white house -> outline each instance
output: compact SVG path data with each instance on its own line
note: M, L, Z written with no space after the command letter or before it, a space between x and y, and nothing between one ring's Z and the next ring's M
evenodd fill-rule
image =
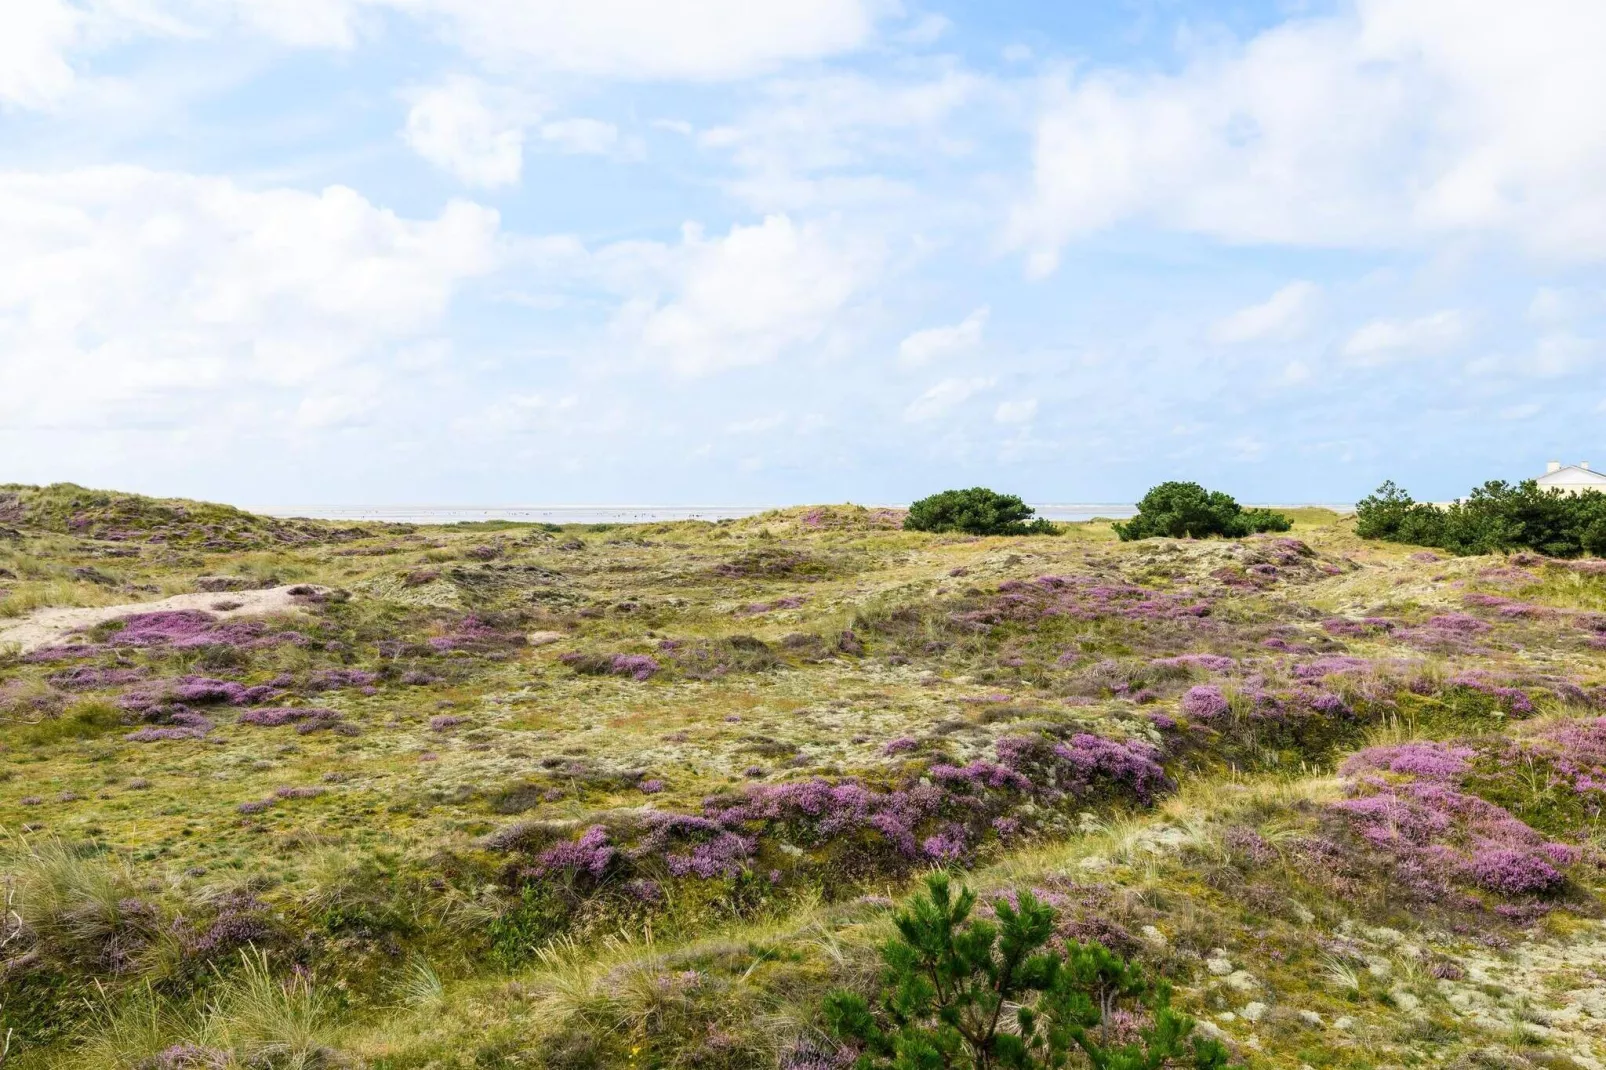
M1564 466L1558 460L1547 463L1546 473L1536 479L1540 489L1554 489L1566 494L1577 494L1587 490L1606 491L1606 473L1594 471L1587 462Z

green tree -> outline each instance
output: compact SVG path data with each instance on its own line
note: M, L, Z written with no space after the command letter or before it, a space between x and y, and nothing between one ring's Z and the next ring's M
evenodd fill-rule
M1286 516L1266 509L1244 509L1230 496L1220 491L1208 491L1197 483L1171 481L1152 487L1139 503L1137 515L1127 522L1114 525L1118 537L1124 541L1156 537L1199 538L1218 536L1234 538L1260 532L1289 530L1293 524Z
M1356 504L1356 534L1360 537L1412 543L1420 545L1441 546L1444 538L1445 513L1430 504L1414 502L1410 494L1390 481L1385 481L1379 488Z
M1098 944L1070 941L1063 955L1050 948L1055 911L1026 892L1018 893L1018 907L1001 898L995 904L997 923L970 918L976 895L964 887L955 891L946 874L937 873L907 911L894 918L899 933L882 948L886 980L876 1006L853 992L837 991L828 997L825 1009L828 1027L840 1038L861 1047L857 1070L1045 1070L1087 1065L1098 1070L1160 1070L1166 1066L1213 1070L1226 1065L1227 1052L1218 1041L1193 1036L1194 1020L1171 1009L1169 986L1149 982L1140 970ZM1145 1011L1149 1023L1134 1042L1112 1042L1107 1025L1114 1011L1134 1005Z
M1487 554L1527 548L1557 558L1606 553L1606 495L1592 490L1574 496L1540 488L1535 480L1527 480L1514 485L1492 480L1474 489L1467 497L1442 508L1417 501L1390 480L1356 505L1356 533L1362 537L1439 548L1457 554Z
M1034 517L1034 510L1017 496L1000 494L986 488L974 488L941 492L912 503L904 524L905 530L934 532L960 532L977 535L1055 534L1057 530L1048 520Z

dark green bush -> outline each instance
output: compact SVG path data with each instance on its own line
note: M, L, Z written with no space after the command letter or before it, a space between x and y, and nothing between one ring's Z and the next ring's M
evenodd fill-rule
M1002 1068L1021 1070L1087 1065L1104 1070L1159 1070L1170 1065L1212 1070L1226 1065L1227 1052L1219 1042L1191 1036L1195 1022L1170 1008L1168 985L1148 982L1141 970L1098 944L1068 941L1064 955L1050 948L1055 911L1023 890L1016 906L1001 898L994 905L998 923L970 919L975 894L963 887L955 894L945 873L928 877L928 891L917 896L910 910L895 917L898 935L884 946L885 985L876 1007L855 993L840 990L827 997L826 1020L834 1035L861 1048L857 1069L920 1070ZM1121 1042L1109 1037L1109 1017L1124 1006L1140 1007L1147 1022L1136 1040Z
M1494 480L1474 489L1468 497L1443 508L1417 501L1389 480L1356 505L1356 533L1362 537L1439 548L1458 555L1479 554L1528 549L1558 558L1606 553L1606 494L1590 490L1576 496L1541 488L1531 479L1514 485Z
M1034 517L1034 510L1017 496L999 494L987 488L974 488L944 491L913 503L904 522L905 530L935 532L960 532L976 535L1056 534L1057 530L1048 520Z
M1150 489L1139 503L1137 515L1130 521L1114 525L1118 537L1124 541L1156 537L1201 538L1216 536L1235 538L1261 532L1290 530L1292 524L1288 518L1276 512L1259 508L1244 509L1230 496L1220 491L1208 491L1197 483L1172 481L1160 484Z

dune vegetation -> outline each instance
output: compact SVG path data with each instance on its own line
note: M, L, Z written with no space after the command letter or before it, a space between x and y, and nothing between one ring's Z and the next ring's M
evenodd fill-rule
M552 527L504 523L427 527L270 520L222 507L53 486L0 490L0 1064L14 1068L848 1068L889 1025L842 1025L889 985L883 953L936 870L973 890L980 922L1031 916L1035 942L1083 969L1099 945L1147 980L1093 1027L1098 1045L1135 1046L1160 1015L1195 1019L1194 1037L1241 1067L1606 1067L1606 930L1601 909L1606 733L1606 564L1528 554L1447 557L1403 543L1359 539L1352 520L1321 510L1285 510L1292 530L1226 539L1119 538L1110 523L1056 524L1052 536L906 531L900 510L798 507L739 521ZM39 609L106 606L92 624L41 629ZM278 591L271 613L237 612L246 596ZM137 605L189 594L203 604L148 612Z

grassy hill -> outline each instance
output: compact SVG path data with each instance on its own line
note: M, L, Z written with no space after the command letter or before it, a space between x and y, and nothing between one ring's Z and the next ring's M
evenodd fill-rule
M332 534L359 535L368 531L300 520L284 520L252 514L231 506L178 498L159 498L90 489L67 483L46 485L0 484L0 523L37 531L70 534L98 540L192 547L214 551L237 550L328 540Z
M1099 940L1174 984L1177 1002L1251 1067L1593 1067L1603 1064L1600 804L1606 800L1606 579L1594 563L1519 557L1442 559L1404 546L1363 543L1332 513L1300 513L1290 537L1117 543L1107 524L1068 525L1060 537L978 538L903 533L895 515L843 506L785 510L742 521L572 527L332 529L275 522L219 507L54 488L9 488L1 498L0 604L141 602L221 575L306 585L294 611L263 620L129 615L28 655L0 654L0 873L13 910L0 932L0 1005L14 1066L728 1067L848 1065L821 1030L820 999L837 985L871 990L892 911L927 869L950 866L988 896L1029 887L1057 908L1061 937Z

